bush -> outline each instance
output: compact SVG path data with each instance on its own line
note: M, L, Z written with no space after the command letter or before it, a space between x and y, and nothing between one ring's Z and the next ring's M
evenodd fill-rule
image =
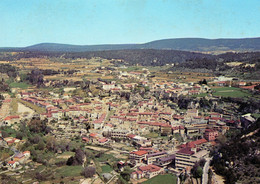
M85 167L81 174L85 177L87 178L91 177L96 173L96 169L93 167Z

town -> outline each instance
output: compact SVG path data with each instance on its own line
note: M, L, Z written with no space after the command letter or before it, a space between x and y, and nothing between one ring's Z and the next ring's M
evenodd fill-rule
M167 64L164 68L140 66L125 66L121 60L111 60L99 58L91 58L90 60L78 59L64 62L60 62L43 59L22 59L14 62L2 61L2 66L12 68L20 68L20 72L13 77L5 71L1 72L2 85L8 84L8 90L1 92L0 129L0 162L2 179L9 180L13 183L35 183L39 182L60 183L141 183L164 180L170 183L224 183L224 178L216 173L211 163L213 159L215 150L233 135L255 123L259 115L259 108L252 111L241 110L238 103L229 97L246 98L253 97L258 105L260 82L242 80L233 77L217 76L210 73L174 72L165 70L171 66Z

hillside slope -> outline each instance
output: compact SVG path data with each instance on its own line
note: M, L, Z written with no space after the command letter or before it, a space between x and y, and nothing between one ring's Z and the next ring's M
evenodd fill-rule
M233 39L214 39L192 38L178 38L174 39L166 39L154 41L142 44L115 44L93 45L72 45L68 44L48 43L42 43L26 47L20 48L0 48L0 51L44 51L65 52L79 52L92 51L115 50L138 49L151 49L170 50L174 50L195 51L202 52L225 51L260 51L260 38L255 38Z

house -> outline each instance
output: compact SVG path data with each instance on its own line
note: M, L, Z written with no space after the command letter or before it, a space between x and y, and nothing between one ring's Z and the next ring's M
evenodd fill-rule
M107 134L109 137L118 138L123 138L127 137L128 131L126 130L117 129L113 130L113 128L110 132L109 130Z
M205 139L209 141L213 141L217 138L218 134L218 131L216 130L210 129L206 129L204 133L204 135Z
M4 122L4 125L9 126L15 123L15 122L19 123L20 121L20 116L16 116L14 115L12 116L7 116L4 120L5 124Z
M106 90L110 90L114 88L115 88L115 84L103 84L103 89Z
M146 151L133 151L132 153L131 151L129 156L130 162L139 163L145 162L143 161L146 159L146 155L149 153Z
M86 143L89 143L90 139L86 137L82 137L82 141Z
M185 144L183 144L177 147L181 148L185 148L188 147L193 148L198 147L198 148L202 147L207 143L209 142L205 139L203 138L201 139L197 139L199 140L189 142Z
M150 164L150 165L143 166L137 167L139 168L135 171L131 173L131 178L136 179L140 179L144 177L149 179L150 178L151 178L158 175L158 174L162 174L164 173L164 169L158 166Z
M198 115L198 110L196 109L188 109L186 113L187 115L185 116L190 117L197 117Z
M100 138L98 141L100 145L103 145L108 143L109 141L109 139L105 138Z
M8 161L8 163L7 163L9 167L12 167L10 168L15 169L18 165L19 167L19 162L15 161Z
M164 152L157 152L150 154L149 153L146 157L147 161L147 164L152 164L158 159L166 156L167 154L167 153L163 151Z
M92 128L97 129L103 128L102 127L106 117L106 114L105 113L100 116L102 117L99 117L96 121L95 119L92 123L91 121Z
M175 161L175 155L173 154L171 155L169 155L165 157L162 157L158 158L154 164L162 167L166 166L170 164Z

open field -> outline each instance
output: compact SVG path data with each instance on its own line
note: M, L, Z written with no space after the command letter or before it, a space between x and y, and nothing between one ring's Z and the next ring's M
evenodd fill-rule
M177 179L176 176L175 176L171 174L168 174L164 175L158 175L142 183L143 184L175 184L177 183Z
M144 135L144 137L149 138L155 138L159 137L158 133L152 132L151 133Z
M13 82L8 85L12 88L16 88L27 89L29 87L31 87L31 85L24 82Z
M213 77L212 74L208 73L199 73L183 72L175 71L177 72L168 73L162 72L156 71L158 72L154 72L155 78L154 76L153 80L166 81L183 82L197 82L202 80L205 79L208 81L212 80Z
M230 97L245 97L252 96L248 91L240 89L241 88L229 87L221 87L219 88L212 88L213 91L214 89L213 95L215 96Z
M114 170L110 167L110 166L106 164L106 165L101 166L102 172L103 173L109 173Z
M40 107L29 102L23 101L25 100L17 99L18 101L19 102L32 109L38 113L41 114L41 113L45 113L46 111L44 108Z
M71 176L79 176L83 169L83 167L81 166L63 166L59 168L56 171L57 175L60 176L68 177Z

